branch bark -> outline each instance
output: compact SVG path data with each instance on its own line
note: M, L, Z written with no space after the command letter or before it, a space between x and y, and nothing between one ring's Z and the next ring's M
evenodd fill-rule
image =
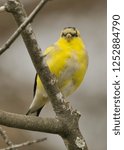
M62 129L62 124L60 123L58 119L54 118L44 118L32 116L21 115L19 114L11 113L0 110L0 124L3 125L10 127L22 129L34 131L36 131L50 133L55 134L59 134L59 133Z
M68 102L66 102L64 97L60 91L57 85L56 80L51 73L48 67L44 61L44 57L40 48L38 44L34 33L30 24L28 24L23 30L21 33L22 36L33 63L36 70L39 75L42 82L47 93L50 98L53 108L56 114L56 118L55 119L51 119L51 125L55 125L52 130L49 129L51 129L48 122L46 122L47 120L43 121L43 117L40 121L42 122L41 124L45 123L45 124L44 128L40 126L40 131L47 132L51 133L58 134L62 137L68 150L88 150L86 143L81 133L79 128L78 123L80 117L80 113L75 110L71 109ZM38 131L35 125L36 123L36 126L39 119L40 118L34 117L30 117L13 114L2 112L0 110L0 114L4 113L5 118L3 118L1 123L8 126L26 129L29 130L33 130ZM16 21L19 26L27 19L27 16L25 11L22 5L19 0L8 0L6 6L6 10L12 13ZM5 121L9 119L14 120L16 118L15 122L11 121L5 123L4 121ZM2 117L1 114L0 117ZM9 114L9 118L8 117Z

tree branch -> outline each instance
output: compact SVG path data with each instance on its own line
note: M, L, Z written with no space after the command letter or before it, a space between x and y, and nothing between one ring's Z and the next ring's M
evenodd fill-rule
M25 27L31 22L32 22L37 13L38 13L49 0L42 0L36 7L32 12L27 18L26 17L24 22L22 22L22 23L18 28L12 35L2 46L0 49L0 55L7 50L16 39L20 34ZM2 7L6 7L4 9L9 12L13 9L12 8L10 9L7 4L4 6ZM13 0L11 0L11 3L13 3Z
M34 141L29 141L19 144L15 144L6 148L0 149L1 150L12 150L13 149L22 147L31 145L37 143L45 141L47 138L41 138L43 139L32 140Z
M7 132L3 130L1 126L0 129L0 134L3 138L5 142L8 146L12 147L13 145L12 141L11 141L6 133ZM16 150L18 149L12 148L9 150L14 150L12 149Z
M7 112L0 110L0 124L3 125L10 127L22 129L34 131L36 131L50 133L55 134L59 134L60 130L62 133L61 129L62 131L62 126L58 119L52 118L44 118L32 116L29 116L17 114Z

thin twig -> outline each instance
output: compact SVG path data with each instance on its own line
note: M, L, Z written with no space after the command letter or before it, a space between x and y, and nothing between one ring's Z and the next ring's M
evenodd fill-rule
M12 141L11 141L6 133L6 131L1 128L3 127L0 127L0 134L1 136L4 140L7 145L12 147L13 145ZM11 150L14 149L15 150L15 148L11 148Z
M16 149L14 148L21 148L22 147L31 145L37 143L42 142L46 140L47 140L47 138L44 138L35 140L31 141L28 141L20 144L16 144L8 147L6 148L0 149L1 150L11 150L12 148Z
M6 11L5 6L1 6L0 8L0 12Z
M20 34L25 27L31 22L32 22L32 21L36 15L40 10L42 7L43 9L43 6L50 0L41 0L34 10L32 12L26 19L18 28L12 35L2 46L0 49L0 55L7 50L16 39Z

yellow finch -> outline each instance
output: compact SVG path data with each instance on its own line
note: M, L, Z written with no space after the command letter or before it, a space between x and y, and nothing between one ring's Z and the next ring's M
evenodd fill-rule
M58 85L61 91L65 97L69 96L71 94L78 88L82 81L86 72L88 64L88 58L84 43L83 42L80 36L80 34L78 30L74 27L67 27L62 30L61 35L57 42L52 45L45 50L44 53L47 65L48 65L50 70L56 77L58 81ZM38 116L40 112L43 107L49 100L49 99L46 92L38 75L37 73L36 75L34 87L34 98L32 104L31 103L28 113L27 111L27 115L31 115L32 114Z

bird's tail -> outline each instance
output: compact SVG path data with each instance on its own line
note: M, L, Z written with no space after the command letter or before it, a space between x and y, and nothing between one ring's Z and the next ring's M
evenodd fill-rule
M28 111L26 114L26 115L35 116L39 116L39 115L41 111L44 106L42 106L42 107L34 111L33 112L30 108Z

